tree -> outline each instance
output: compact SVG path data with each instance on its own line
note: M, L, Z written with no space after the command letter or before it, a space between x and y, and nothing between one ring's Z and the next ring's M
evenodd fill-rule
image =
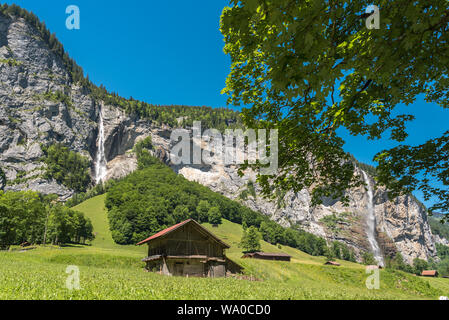
M332 244L331 250L334 252L334 256L338 259L342 259L341 245L340 242L336 241L335 240Z
M261 250L261 243L260 245L261 236L257 229L253 226L251 226L244 231L241 241L240 245L244 250L244 252L256 252Z
M413 262L413 266L415 274L420 275L421 275L424 270L427 270L428 266L428 265L427 261L417 258L415 258Z
M366 251L362 254L362 260L363 264L368 265L376 265L377 263L377 262L374 257L373 253Z
M75 230L74 221L72 216L68 210L61 205L56 205L51 209L49 217L48 228L49 239L51 240L52 244L57 245L68 243L70 242Z
M351 253L347 245L343 244L342 243L341 250L342 259L347 261L351 261Z
M6 203L0 202L0 249L6 249L12 244L16 243L17 230L18 226L16 221L10 208Z
M6 248L12 245L17 245L26 241L30 243L41 243L44 232L45 215L45 205L43 200L39 194L30 191L16 192L4 192L0 191L0 247Z
M222 217L218 207L211 207L208 213L208 215L209 223L213 225L220 225L222 222Z
M334 250L330 247L327 247L325 252L326 260L329 261L335 261L335 257L336 258Z
M414 273L414 268L405 262L403 257L401 253L400 252L396 253L396 254L393 259L388 259L387 262L387 267L394 269L399 270L410 273Z
M272 189L297 191L313 187L313 203L320 203L323 196L345 199L345 190L360 184L349 156L343 151L344 140L340 134L343 128L353 136L362 135L370 139L379 139L389 133L391 140L403 143L407 136L407 123L414 118L410 115L397 113L396 108L401 103L408 105L414 102L418 96L424 95L427 102L449 108L449 57L446 53L449 39L449 2L445 0L427 1L419 0L412 3L408 0L380 1L381 23L379 30L366 28L366 10L371 3L367 0L355 1L300 1L231 0L231 6L224 9L221 20L221 30L226 40L225 52L230 55L232 65L224 93L228 94L230 104L249 106L242 111L243 122L251 128L279 129L279 173L275 176L259 176L258 180L266 196L275 195ZM390 188L393 195L410 192L417 189L423 191L425 197L435 196L440 201L433 208L449 211L448 166L449 131L440 138L415 147L403 145L397 148L380 152L375 158L379 165L379 182Z
M443 260L438 264L438 273L442 276L449 276L449 258L447 258Z
M173 213L173 217L174 217L176 223L179 223L188 219L190 215L189 209L187 206L183 205L178 205L175 209Z
M18 245L25 242L33 244L38 244L45 243L48 238L55 244L62 244L70 242L74 242L78 243L94 239L92 222L81 213L72 210L59 204L51 206L50 203L55 200L55 195L50 195L44 196L37 193L29 191L17 192L4 192L0 191L0 248L7 248L11 245Z
M152 137L150 136L138 142L134 147L134 151L136 154L138 162L138 167L139 169L143 169L154 164L159 162L159 160L151 155L149 151L153 149L152 141Z
M48 220L48 238L53 245L61 245L69 243L85 243L85 241L94 239L93 231L93 227L90 219L86 218L83 213L72 210L60 204L56 204L50 208Z

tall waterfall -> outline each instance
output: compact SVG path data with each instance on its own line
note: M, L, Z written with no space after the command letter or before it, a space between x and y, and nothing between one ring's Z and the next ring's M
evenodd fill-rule
M95 178L97 184L103 182L107 174L107 161L106 161L104 144L105 140L104 128L103 113L103 109L101 106L99 114L99 125L98 144L96 157L95 164Z
M384 266L384 260L378 243L376 239L376 218L374 208L374 198L373 187L369 178L366 172L362 171L364 180L368 187L368 205L367 210L368 208L367 221L367 232L368 240L371 246L374 256L375 260L382 266Z

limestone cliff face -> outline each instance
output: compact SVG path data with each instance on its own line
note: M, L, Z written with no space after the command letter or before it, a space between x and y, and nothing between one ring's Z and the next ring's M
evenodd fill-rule
M384 189L380 188L376 191L375 204L375 208L378 224L378 230L388 236L394 243L398 249L407 259L411 263L413 259L417 257L422 259L435 258L436 252L434 241L427 218L427 213L424 207L420 204L411 196L402 196L395 199L389 200L387 193Z
M137 141L151 135L157 156L169 165L170 137L171 132L169 127L154 127L148 122L128 116L121 110L94 100L87 90L74 84L60 57L56 56L40 37L39 33L21 19L0 14L0 165L9 180L5 190L33 190L45 193L55 193L63 200L72 196L74 192L53 181L43 180L42 175L45 166L41 160L43 146L55 143L62 143L94 161L98 146L98 126L100 107L103 111L105 138L105 152L108 172L107 179L123 177L137 169L137 161L131 150ZM338 201L327 198L321 206L312 207L309 190L304 190L298 193L288 192L281 201L269 201L261 197L254 173L250 172L243 178L239 177L235 167L219 163L212 166L173 166L174 170L191 181L196 181L225 196L241 202L252 209L259 211L286 226L298 224L308 231L326 238L345 242L357 251L370 249L366 236L367 192L363 187L348 191L351 199L349 207L344 206ZM390 200L384 190L379 188L375 191L374 204L379 242L385 252L399 250L410 263L416 256L424 259L435 256L435 240L428 225L425 210L409 196ZM60 93L65 99L55 98L56 91ZM254 193L248 191L250 185L254 186Z

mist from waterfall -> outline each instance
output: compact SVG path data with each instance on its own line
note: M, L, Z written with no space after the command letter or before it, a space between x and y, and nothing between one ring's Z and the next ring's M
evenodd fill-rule
M371 246L375 260L377 261L379 265L383 266L385 265L381 250L378 243L376 239L376 219L374 207L374 196L373 187L371 181L366 173L367 172L362 171L363 176L366 184L368 188L368 203L367 210L368 208L367 221L367 232L368 240Z
M104 126L103 115L103 109L101 106L99 113L99 125L98 144L96 157L95 164L95 178L97 184L103 182L107 174L107 161L106 161L104 144L105 140Z

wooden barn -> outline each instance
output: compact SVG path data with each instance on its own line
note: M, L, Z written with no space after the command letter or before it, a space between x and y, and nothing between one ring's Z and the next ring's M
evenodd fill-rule
M137 244L139 245L148 244L148 257L142 260L146 263L146 268L148 271L157 272L164 275L174 276L207 277L224 277L230 273L234 274L242 271L241 267L226 257L225 251L229 246L194 220L190 219L162 231Z
M241 257L244 258L248 258L265 260L284 261L291 261L291 256L287 254L283 253L271 253L259 252L256 252L252 253L247 253Z

